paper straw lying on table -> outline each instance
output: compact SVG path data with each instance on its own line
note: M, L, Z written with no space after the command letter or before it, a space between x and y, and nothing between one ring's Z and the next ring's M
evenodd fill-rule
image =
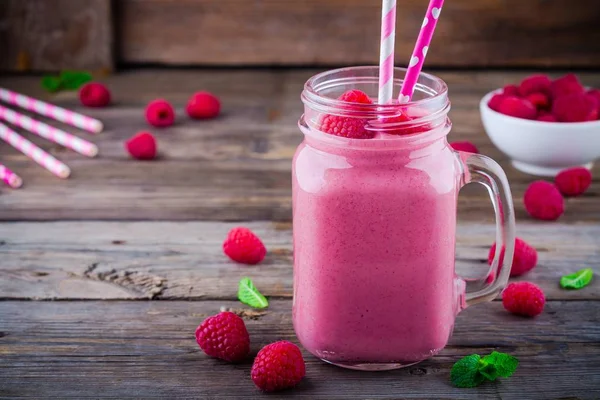
M58 106L17 93L4 88L0 88L0 99L10 104L35 112L39 114L76 127L83 129L92 133L100 133L103 129L103 125L101 121L63 108Z
M418 77L422 69L437 22L441 12L444 0L431 0L424 18L422 26L413 51L400 93L398 100L402 103L407 102L411 100Z
M396 14L396 0L382 0L382 16L381 31L380 54L379 77L379 81L378 104L386 104L391 102L393 94L394 51Z
M4 181L6 184L13 188L18 188L23 185L21 184L23 183L21 178L16 174L4 165L0 164L0 180Z
M21 152L35 161L40 165L48 170L60 178L67 178L71 172L68 166L58 160L31 142L15 132L5 125L0 122L0 138L8 143Z
M98 154L98 149L96 145L90 142L81 139L73 135L54 127L41 122L2 106L0 106L0 119L7 121L27 130L39 136L73 150L88 157L94 157Z

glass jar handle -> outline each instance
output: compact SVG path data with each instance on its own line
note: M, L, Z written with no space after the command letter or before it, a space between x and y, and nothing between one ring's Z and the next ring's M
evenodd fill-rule
M500 166L494 161L486 156L457 151L457 155L462 165L461 188L468 183L478 183L487 188L495 211L496 227L496 250L492 264L486 277L473 280L466 280L466 294L464 299L463 308L481 302L493 300L504 288L508 282L514 253L515 233L515 218L510 188L506 175ZM499 265L502 247L505 249L502 265Z

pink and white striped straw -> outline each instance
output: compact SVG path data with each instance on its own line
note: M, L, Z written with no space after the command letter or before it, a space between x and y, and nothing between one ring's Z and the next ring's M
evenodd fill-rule
M60 178L67 178L71 172L68 166L55 158L31 142L15 132L5 125L0 122L0 139L5 141L24 154L35 161L40 165L48 170Z
M90 157L95 157L98 153L98 149L96 145L90 142L86 141L52 126L41 122L2 106L0 106L0 118L27 130L39 136L73 150L83 155Z
M21 187L23 182L21 178L15 173L5 166L1 164L0 165L0 180L4 181L6 184L13 188L17 188Z
M58 106L17 93L4 88L0 88L0 99L8 103L39 114L93 133L100 133L103 129L103 125L101 121L63 108Z
M402 104L411 100L418 77L422 69L437 22L441 12L444 0L431 0L424 18L420 32L415 45L398 99Z
M380 54L379 77L379 81L378 104L386 104L391 102L393 94L394 51L396 15L396 0L382 0L382 14L381 33Z

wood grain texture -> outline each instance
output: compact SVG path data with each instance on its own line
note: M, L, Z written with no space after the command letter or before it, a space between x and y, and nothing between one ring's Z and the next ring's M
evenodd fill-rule
M0 223L0 280L0 298L53 300L76 299L236 299L237 286L241 277L249 275L264 294L278 298L292 298L292 248L291 223L253 222L244 224L260 235L268 249L268 255L261 265L250 267L233 263L222 252L222 242L228 232L237 223L207 222L90 222ZM560 277L586 267L600 271L600 227L596 225L567 226L560 224L541 224L521 223L518 228L519 235L539 250L539 262L535 270L518 279L532 281L542 287L549 300L600 300L600 279L595 279L586 289L575 291L562 290L558 284ZM457 234L457 270L463 277L476 278L487 275L487 258L489 247L493 241L495 228L492 224L459 224Z
M119 3L120 58L123 62L208 65L328 65L376 64L378 60L381 0L311 0L296 2L284 0L249 1L241 0L198 0L194 1L146 0L124 0ZM565 67L600 65L600 32L597 28L600 17L600 4L595 0L556 0L549 2L541 0L524 1L516 0L456 0L445 4L427 62L427 66L542 66ZM427 3L419 0L405 0L398 4L396 65L406 65L424 16Z
M209 399L236 398L253 399L264 398L250 380L251 357L241 364L231 365L206 357L198 348L193 333L197 325L209 315L217 313L222 306L239 308L239 302L0 302L0 396L14 398L196 398ZM600 317L600 308L578 301L548 303L546 312L535 319L526 319L509 315L498 302L468 309L458 316L454 334L447 348L434 358L412 367L396 371L372 373L345 370L322 363L306 352L307 376L295 390L270 395L269 398L343 399L347 398L408 399L597 399L600 395L600 327L596 322ZM509 352L519 358L520 364L513 377L469 389L455 389L449 382L449 369L460 357L473 353L486 354L493 350ZM274 301L264 316L246 320L252 343L251 354L255 355L261 346L277 340L290 340L297 343L291 324L291 301Z
M113 28L111 0L101 0L74 1L66 0L3 0L0 4L0 70L19 71L55 71L63 69L83 69L106 72L112 70L114 62L113 55Z
M59 219L140 220L291 220L291 159L301 136L296 123L303 110L299 97L303 84L316 70L170 71L138 70L118 74L107 79L116 104L106 109L82 109L74 92L51 96L41 93L37 77L0 77L0 85L54 102L101 119L106 125L105 132L94 136L75 130L76 134L99 144L100 156L96 159L87 159L25 133L27 137L67 163L74 171L71 179L64 181L58 180L24 156L0 141L0 160L24 178L25 186L20 190L10 190L0 187L0 220L55 220ZM485 72L439 72L440 76L449 83L452 102L451 118L455 124L448 140L472 140L482 152L497 160L506 171L512 186L517 216L520 221L529 220L520 201L526 186L536 178L517 172L485 136L478 112L478 102L487 91L521 79L525 73ZM123 148L123 141L138 131L149 129L142 114L147 102L160 96L173 102L179 112L176 126L156 131L161 159L154 162L137 162L129 159ZM594 168L595 182L584 196L567 200L567 211L560 221L566 223L600 221L600 165ZM183 106L194 90L208 90L220 95L223 105L223 116L213 121L196 122L184 117ZM493 214L487 193L483 189L466 187L459 198L459 218L464 221L492 221ZM584 73L580 75L585 84L600 87L600 74Z

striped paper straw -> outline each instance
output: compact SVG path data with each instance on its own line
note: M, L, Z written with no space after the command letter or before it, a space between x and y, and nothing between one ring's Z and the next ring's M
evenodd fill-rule
M4 181L6 184L13 188L17 188L21 187L23 182L21 178L15 173L5 166L1 164L0 165L0 180Z
M431 0L424 18L420 32L411 57L398 100L402 103L407 102L411 100L418 77L422 69L437 22L441 12L444 0Z
M382 0L382 14L381 33L380 54L379 81L378 104L386 104L391 102L393 94L394 49L396 16L396 0Z
M92 133L100 133L103 129L103 125L101 121L63 108L58 106L17 93L4 88L0 88L0 99L10 104L18 106L22 108L56 120L88 131Z
M0 122L0 139L5 141L24 154L35 161L40 165L48 170L60 178L67 178L71 172L68 166L58 160L31 142L15 132L5 125Z
M83 155L91 157L95 157L98 153L98 149L96 145L90 142L86 141L52 126L36 120L7 108L0 106L0 118L27 130L39 136L73 150Z

